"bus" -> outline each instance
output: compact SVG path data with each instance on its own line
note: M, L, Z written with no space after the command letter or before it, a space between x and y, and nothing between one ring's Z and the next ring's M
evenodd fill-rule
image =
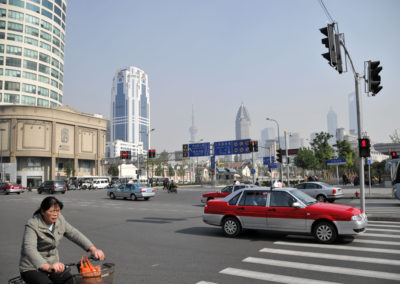
M386 163L386 168L389 172L390 170L391 179L393 187L393 196L398 199L400 200L400 159L392 159Z

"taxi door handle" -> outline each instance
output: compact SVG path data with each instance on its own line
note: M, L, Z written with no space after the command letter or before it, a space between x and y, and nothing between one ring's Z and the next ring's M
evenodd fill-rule
M276 211L276 209L269 209L266 211Z

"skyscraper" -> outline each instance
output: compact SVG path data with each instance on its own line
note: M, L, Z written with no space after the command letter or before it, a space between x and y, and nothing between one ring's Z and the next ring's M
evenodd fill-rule
M353 92L348 95L349 119L349 130L350 134L355 135L357 135L358 131L357 120L357 112L356 101L356 97L354 92Z
M198 131L197 127L195 126L194 111L194 107L192 104L192 124L190 128L189 127L190 138L190 142L196 142L196 135Z
M236 128L236 140L246 139L251 138L250 135L250 130L251 122L249 114L243 103L242 103L237 113L236 118L235 124Z
M329 134L333 135L334 138L336 134L336 129L338 128L337 115L334 111L332 107L330 107L330 109L327 115L327 129Z
M0 66L0 90L4 90L0 94L0 104L18 104L47 107L56 107L62 105L63 95L65 32L66 10L67 4L66 0L42 1L36 0L31 1L15 0L6 1L2 0L0 6Z
M110 141L120 140L138 145L143 143L143 150L148 150L150 147L150 105L148 78L147 74L142 70L133 66L118 70L113 80L113 85L111 93L111 118Z

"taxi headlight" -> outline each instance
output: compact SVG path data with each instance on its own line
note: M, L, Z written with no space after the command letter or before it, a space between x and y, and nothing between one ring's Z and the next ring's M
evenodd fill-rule
M351 217L351 220L354 221L362 221L362 219L363 219L361 214L359 215L355 215Z

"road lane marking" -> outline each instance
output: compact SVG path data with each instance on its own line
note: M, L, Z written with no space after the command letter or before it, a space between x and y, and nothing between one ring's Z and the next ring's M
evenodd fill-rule
M389 249L375 248L369 248L353 246L337 245L312 244L308 243L297 243L291 242L277 241L273 243L279 245L285 245L303 247L312 247L328 249L352 250L358 251L373 252L381 253L396 254L400 254L400 250Z
M213 282L199 281L201 282L197 282L196 284L218 284Z
M373 237L390 238L400 238L400 235L383 234L378 234L368 233L364 233L358 236L361 237L368 236Z
M219 273L230 275L237 276L254 279L267 281L280 283L301 284L338 284L338 282L321 281L317 280L297 277L287 276L285 275L273 274L261 272L239 269L229 267L219 272Z
M400 229L388 229L372 228L368 227L367 230L368 231L374 231L389 232L400 232Z
M390 221L370 221L369 219L368 223L379 224L400 224L400 222Z
M347 255L341 255L331 254L319 253L299 251L287 250L277 249L265 248L260 250L260 252L267 253L286 255L306 257L325 259L341 260L348 261L362 262L379 264L392 265L396 265L396 266L400 265L400 260L387 259L377 258L362 257Z
M383 279L400 281L400 274L396 273L384 272L367 270L348 268L344 267L340 267L311 264L297 262L283 261L261 258L249 257L245 259L244 258L243 262L259 264L289 268L307 270L329 273L346 274L346 275L367 277Z
M396 228L400 228L400 225L395 225L383 224L368 224L368 228L375 227L381 227ZM370 221L368 222L370 223Z
M383 241L373 240L367 240L355 239L351 242L356 243L365 243L376 244L387 245L391 245L400 246L400 242Z

